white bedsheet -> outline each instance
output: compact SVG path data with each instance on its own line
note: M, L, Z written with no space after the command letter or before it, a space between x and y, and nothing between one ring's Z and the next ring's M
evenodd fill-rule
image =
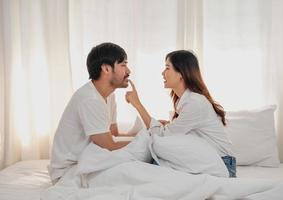
M49 162L49 160L35 160L31 161L22 161L0 171L0 200L40 200L40 193L45 189L51 186L51 182L47 170L47 165Z

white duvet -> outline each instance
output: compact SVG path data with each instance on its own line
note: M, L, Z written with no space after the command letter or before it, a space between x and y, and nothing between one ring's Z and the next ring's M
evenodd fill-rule
M145 140L148 140L143 137L141 138L137 137L136 141L144 141L138 144L131 145L121 150L110 152L102 150L93 145L89 145L82 154L78 164L69 170L60 180L57 184L44 191L41 196L41 200L74 200L78 199L83 200L162 200L193 200L216 199L222 200L241 199L262 200L266 199L281 200L283 195L283 182L260 179L222 178L203 174L195 175L160 166L149 164L139 160L147 161L148 157L148 153ZM99 150L101 157L94 156ZM139 147L134 149L135 145Z

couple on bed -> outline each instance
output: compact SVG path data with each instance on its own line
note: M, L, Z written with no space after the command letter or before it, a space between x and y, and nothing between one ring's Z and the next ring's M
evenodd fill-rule
M171 121L159 120L155 120L148 112L140 101L137 91L133 82L129 80L130 70L127 65L127 55L123 48L113 43L102 43L92 49L87 58L87 67L90 81L77 90L72 97L64 111L58 126L54 139L51 158L51 162L49 166L49 171L51 178L54 183L58 181L71 167L77 164L79 156L89 143L91 142L100 147L111 151L119 149L129 144L129 141L114 141L112 136L119 136L118 127L116 121L116 105L114 93L115 89L128 87L129 82L133 90L126 93L126 101L132 105L139 113L149 133L152 135L156 134L165 137L175 134L184 135L194 132L207 142L207 144L214 148L222 159L228 170L230 177L236 177L236 162L231 149L231 145L224 130L225 123L225 113L222 107L214 101L202 79L197 58L192 52L184 50L174 51L166 55L165 60L165 68L162 73L165 88L170 88L175 113Z

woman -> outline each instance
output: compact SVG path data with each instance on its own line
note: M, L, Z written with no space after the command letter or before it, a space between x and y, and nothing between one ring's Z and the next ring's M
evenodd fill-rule
M171 95L173 102L175 114L174 115L171 123L163 120L158 121L151 117L140 101L134 85L130 80L133 90L126 93L126 100L136 108L145 124L152 134L156 134L164 136L176 133L181 134L187 134L192 131L202 136L211 146L215 148L227 167L230 177L236 177L236 162L231 149L231 145L224 130L224 126L226 125L225 117L225 113L221 105L215 102L211 96L202 78L199 67L198 61L195 55L189 51L184 50L174 51L166 55L166 61L165 69L162 73L164 80L164 88L171 88Z

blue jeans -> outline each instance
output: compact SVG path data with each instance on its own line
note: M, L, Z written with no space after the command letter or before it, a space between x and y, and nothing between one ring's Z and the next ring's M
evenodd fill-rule
M229 177L236 177L236 158L232 156L223 156L225 157L221 157L227 168L229 173Z
M156 165L160 166L159 165L154 159L153 159L151 163L151 164Z

